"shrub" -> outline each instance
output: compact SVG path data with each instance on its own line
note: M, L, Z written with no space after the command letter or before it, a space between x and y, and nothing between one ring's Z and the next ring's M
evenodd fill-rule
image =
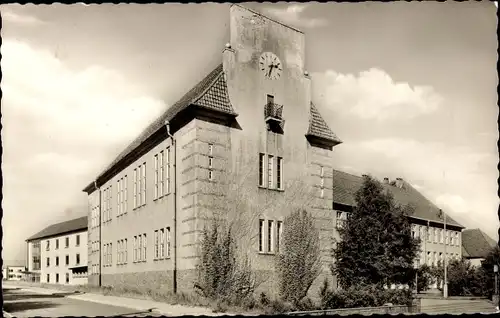
M306 296L308 291L314 280L318 277L321 268L320 257L319 233L314 224L314 218L304 210L297 210L285 218L283 225L283 237L281 246L276 258L276 267L279 280L279 293L281 298L296 305Z
M214 218L211 227L204 230L201 245L201 260L197 267L198 273L198 278L194 286L196 291L208 299L215 301L221 301L231 305L240 305L253 295L255 288L255 281L248 258L244 257L238 259L237 252L238 252L231 226L227 226L226 222Z
M366 285L359 287L351 287L345 290L329 291L323 292L321 300L321 305L322 309L356 308L363 307L377 307L389 303L396 305L405 305L410 306L412 303L412 294L411 290L399 289L383 289L376 285Z

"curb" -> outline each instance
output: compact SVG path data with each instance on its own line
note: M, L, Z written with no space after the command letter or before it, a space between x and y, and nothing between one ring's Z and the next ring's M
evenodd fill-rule
M3 311L3 317L12 318L14 318L14 316L9 313L5 311Z

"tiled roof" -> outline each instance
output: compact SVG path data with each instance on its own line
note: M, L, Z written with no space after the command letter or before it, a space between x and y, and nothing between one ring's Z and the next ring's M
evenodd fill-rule
M237 115L230 103L227 90L227 85L223 69L223 65L220 64L211 72L189 91L178 101L170 107L144 130L128 147L117 156L97 178L98 180L102 177L128 155L136 149L150 137L165 125L165 121L170 121L178 114L190 106L193 105L233 115ZM93 182L86 187L88 188L92 186Z
M39 232L27 239L27 241L60 235L65 233L74 232L81 230L86 230L88 227L88 217L84 216L79 218L51 225Z
M307 135L313 136L327 140L333 142L334 144L338 144L343 143L333 132L323 118L314 104L311 101L310 108L310 123Z
M468 258L485 258L491 250L493 248L496 246L496 242L489 236L479 229L468 229L463 231L462 232L462 246L464 251L465 249Z
M387 184L383 184L383 187L391 192L396 202L401 205L410 205L415 209L412 217L437 222L444 222L438 216L439 208L432 203L408 183L403 181L405 186L401 188ZM363 181L362 177L336 170L333 170L333 200L335 203L350 206L355 206L355 193L362 185ZM450 217L447 214L447 224L463 227Z

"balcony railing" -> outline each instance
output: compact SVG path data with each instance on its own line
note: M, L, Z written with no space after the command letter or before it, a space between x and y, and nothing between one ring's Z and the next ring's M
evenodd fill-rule
M273 103L267 103L264 108L264 113L266 121L272 120L275 121L281 121L283 120L282 115L283 109L283 105L281 105Z

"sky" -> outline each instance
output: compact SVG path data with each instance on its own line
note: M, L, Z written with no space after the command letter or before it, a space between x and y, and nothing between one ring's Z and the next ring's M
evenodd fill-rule
M496 7L491 2L293 3L249 3L244 5L303 31L306 36L306 68L312 77L313 100L328 123L344 143L335 148L334 168L359 175L367 173L379 178L402 177L459 222L470 229L479 227L496 240L499 223L497 213L499 202L497 191L498 136ZM130 5L1 5L2 27L2 99L3 247L3 260L25 259L25 239L51 224L86 214L87 197L81 190L146 126L221 62L224 45L229 39L229 4L202 4Z

